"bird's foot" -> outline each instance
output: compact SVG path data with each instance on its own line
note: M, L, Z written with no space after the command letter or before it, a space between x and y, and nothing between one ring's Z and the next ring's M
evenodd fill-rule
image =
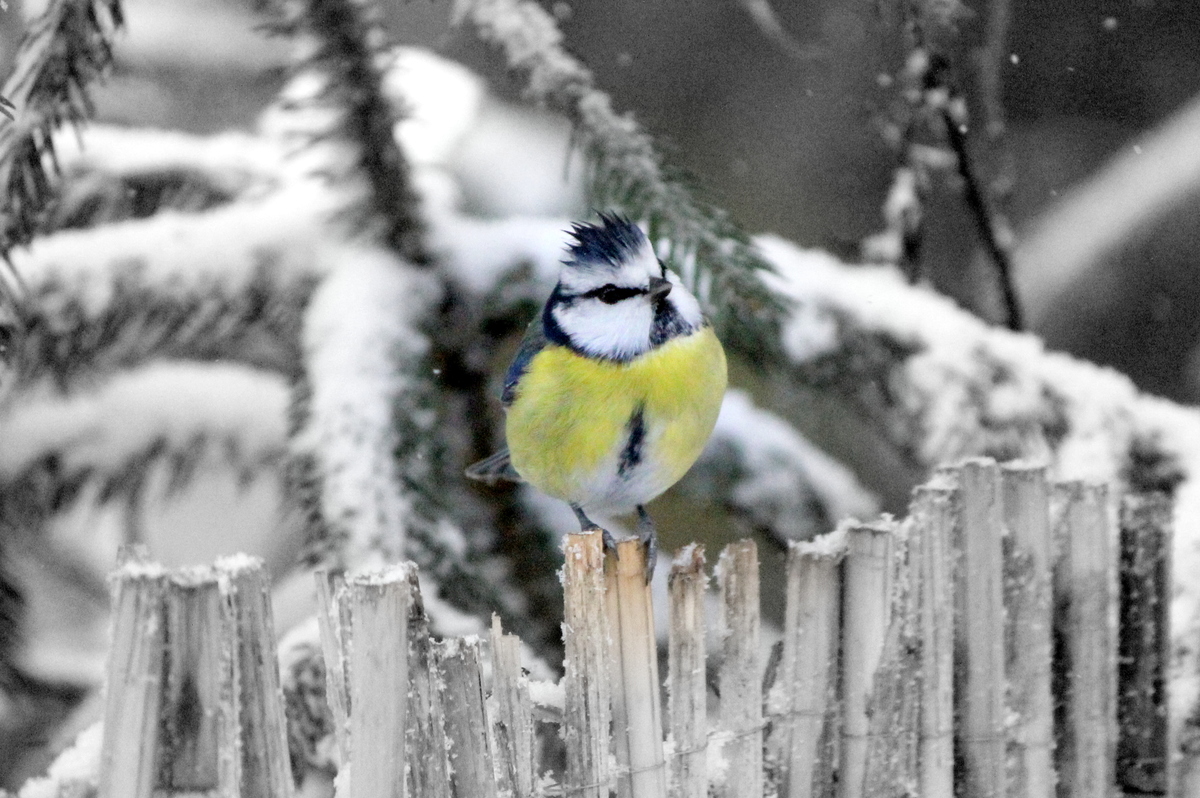
M590 519L579 506L572 504L571 508L574 512L580 524L582 532L600 531L602 535L602 540L605 551L615 555L617 550L615 540L607 529L602 528Z
M649 514L641 504L637 508L638 517L637 534L644 546L646 563L645 570L645 582L649 584L655 568L658 552L657 536L654 524Z

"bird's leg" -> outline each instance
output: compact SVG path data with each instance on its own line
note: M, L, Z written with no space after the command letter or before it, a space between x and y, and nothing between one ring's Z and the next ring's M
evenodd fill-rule
M654 523L643 505L637 505L638 520L637 531L639 538L645 546L646 554L645 581L649 583L654 571L658 552L657 538Z
M581 526L581 531L588 532L588 531L601 530L603 545L606 550L615 553L616 551L616 544L611 534L608 530L601 527L591 520L584 512L580 506L572 503L571 508L575 514Z

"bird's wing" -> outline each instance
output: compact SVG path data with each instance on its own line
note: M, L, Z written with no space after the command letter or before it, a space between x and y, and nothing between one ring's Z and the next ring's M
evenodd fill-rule
M532 359L546 346L548 342L543 329L542 319L540 314L530 322L523 340L514 359L511 364L505 377L501 398L502 404L507 408L515 401L518 383L527 370Z
M546 346L547 340L543 331L542 321L540 314L530 322L523 340L505 377L501 398L502 404L507 408L515 401L518 384L535 355ZM509 451L507 447L468 467L465 473L467 477L492 485L502 481L521 482L522 478L512 466Z
M509 450L506 448L468 467L465 472L466 476L489 485L494 485L502 481L521 482L523 480L513 467L511 463Z

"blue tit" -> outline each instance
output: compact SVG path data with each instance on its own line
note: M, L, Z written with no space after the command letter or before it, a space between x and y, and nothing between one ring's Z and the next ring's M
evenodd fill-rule
M726 355L696 299L658 258L640 227L615 215L601 214L600 224L575 224L558 282L539 316L532 321L503 383L502 402L506 410L507 448L467 469L468 476L491 484L501 479L525 480L549 495L570 503L584 531L597 528L586 513L638 513L638 533L648 547L648 577L657 549L653 525L644 505L676 483L696 460L714 428L727 383Z

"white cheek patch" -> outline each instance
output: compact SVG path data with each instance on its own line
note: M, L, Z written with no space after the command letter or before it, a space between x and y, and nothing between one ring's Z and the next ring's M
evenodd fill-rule
M678 275L668 269L665 274L672 286L671 292L667 297L667 301L690 327L700 327L703 323L703 314L698 301L684 286Z
M608 305L596 299L581 299L568 305L558 305L552 312L556 321L575 347L590 355L615 359L626 359L647 352L650 347L650 331L653 319L650 305L646 298L638 296Z

